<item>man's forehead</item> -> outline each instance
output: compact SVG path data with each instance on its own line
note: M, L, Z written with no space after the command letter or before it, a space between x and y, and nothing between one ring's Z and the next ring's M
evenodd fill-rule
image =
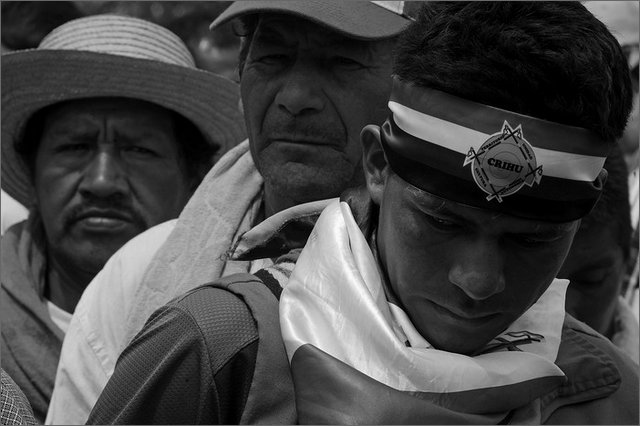
M560 223L538 220L521 218L501 212L468 205L444 198L430 193L405 182L398 178L404 185L403 192L415 202L432 212L447 215L471 222L478 223L508 223L528 228L528 232L555 232L562 233L567 232L577 226L577 221Z
M62 115L87 115L97 112L111 112L118 113L125 116L133 112L140 112L147 115L169 112L164 108L152 103L136 99L126 98L88 98L68 101L54 105L49 110L48 117L54 117Z

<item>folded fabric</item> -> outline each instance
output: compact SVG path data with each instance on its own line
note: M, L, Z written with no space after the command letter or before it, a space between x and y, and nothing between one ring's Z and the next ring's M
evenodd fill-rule
M138 306L127 318L127 330L125 339L128 343L142 327L147 319L155 310L175 297L194 287L230 274L249 271L250 262L229 262L226 255L235 240L252 226L257 220L262 202L262 179L253 162L249 149L249 144L247 139L225 155L206 176L182 212L172 232L152 260L135 294L133 306Z
M404 311L386 300L382 279L373 254L346 203L335 201L324 211L317 223L281 297L280 310L282 334L293 372L299 416L306 421L332 421L373 421L369 414L384 412L387 419L394 423L401 418L414 422L492 423L504 418L509 411L519 408L535 413L536 400L565 381L564 373L554 364L558 351L564 318L564 298L568 280L555 280L537 302L478 355L472 357L435 349L417 331ZM338 392L345 387L360 387L360 392ZM388 416L392 413L401 416L394 420ZM325 413L319 418L311 413Z

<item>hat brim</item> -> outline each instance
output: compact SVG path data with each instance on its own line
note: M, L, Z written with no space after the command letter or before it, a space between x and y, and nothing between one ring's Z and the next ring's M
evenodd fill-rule
M209 28L213 29L235 18L246 15L261 13L282 13L292 15L322 25L351 38L366 40L375 40L389 38L397 35L405 29L411 21L404 17L368 1L328 1L318 0L288 1L237 1L232 4L215 19Z
M21 138L26 123L33 114L44 107L68 100L102 97L123 97L148 101L178 113L195 124L209 143L221 146L220 152L224 152L245 138L244 122L239 107L239 89L232 81L208 72L155 61L93 52L62 50L29 50L10 53L1 57L2 111L2 137L1 141L2 157L1 188L25 206L29 206L33 200L31 180L26 166L15 150L15 142Z

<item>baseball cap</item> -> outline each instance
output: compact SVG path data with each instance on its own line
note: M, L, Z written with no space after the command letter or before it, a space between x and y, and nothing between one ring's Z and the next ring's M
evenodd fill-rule
M409 25L421 2L389 1L329 1L319 0L285 1L236 1L213 21L209 28L213 29L235 18L251 14L266 13L281 13L293 15L327 27L339 33L351 38L366 40L373 40L389 38L399 34Z

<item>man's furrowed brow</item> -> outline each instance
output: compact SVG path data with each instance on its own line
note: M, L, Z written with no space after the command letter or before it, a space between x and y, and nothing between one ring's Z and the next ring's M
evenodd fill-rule
M338 35L331 35L326 38L324 45L331 49L341 52L349 51L361 54L371 55L373 50L371 47L371 43L364 41L354 39L345 37Z
M126 143L133 143L142 141L146 140L153 141L161 139L165 139L169 137L165 132L156 128L150 128L140 129L135 128L131 129L117 129L114 133L117 140Z
M540 236L545 236L562 235L567 233L571 231L577 224L573 222L567 223L550 223L538 224L535 228L531 233Z
M265 25L259 29L256 35L256 39L261 43L272 45L281 46L285 46L290 45L293 43L285 37L283 33L274 27Z
M424 207L439 212L444 210L446 202L448 201L435 195L422 190L410 184L404 187L404 191L406 191L414 201Z
M67 120L52 120L52 124L47 127L48 134L55 136L66 136L73 135L74 137L79 135L92 136L98 133L99 129L94 120L82 114L79 114L73 117L73 120L65 119Z

